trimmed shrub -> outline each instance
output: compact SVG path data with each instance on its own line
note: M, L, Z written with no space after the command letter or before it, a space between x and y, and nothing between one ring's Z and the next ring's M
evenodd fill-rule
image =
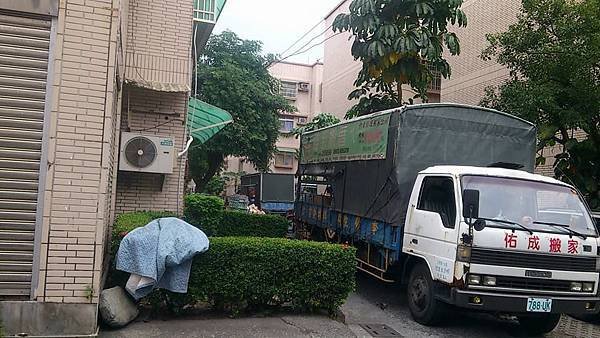
M210 238L210 249L194 259L187 297L197 301L208 301L220 308L226 307L237 308L288 305L295 309L307 310L324 309L332 312L343 303L355 285L355 249L351 247L326 243L273 238L227 237L227 238Z
M289 223L287 219L283 217L275 215L263 215L251 214L240 211L224 210L224 201L219 197L202 194L190 194L185 197L185 207L184 212L185 220L189 223L196 226L205 232L208 236L229 237L239 236L270 237L279 238L284 237L288 229Z
M207 235L211 236L214 232L215 227L217 227L221 220L224 209L224 201L219 197L202 194L187 194L184 199L184 216L187 222L196 226L203 230Z
M355 249L347 246L317 242L301 241L282 238L238 237L210 237L210 250L194 258L187 294L177 294L159 290L152 293L144 302L152 306L154 310L158 310L166 303L170 306L170 310L176 313L199 302L209 302L216 308L236 312L248 307L254 309L262 307L286 305L298 310L309 310L324 309L330 311L341 305L355 286L354 274L355 270ZM112 247L113 260L107 286L124 285L129 275L115 269L114 258L120 242L126 233L156 218L172 216L168 213L143 213L124 214L119 216L113 230ZM266 215L250 215L241 213L246 216L260 216L264 219ZM280 225L281 220L271 221ZM234 230L239 228L232 224ZM269 219L275 217L267 215Z
M223 213L221 221L214 230L214 236L225 237L238 237L245 236L281 238L285 236L288 230L289 225L289 221L284 217L276 215L262 215L245 213L245 212L227 210Z

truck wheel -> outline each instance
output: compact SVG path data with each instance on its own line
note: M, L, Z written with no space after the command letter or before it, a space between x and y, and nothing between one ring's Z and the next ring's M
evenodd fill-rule
M561 314L544 314L542 315L522 315L518 316L520 326L527 334L532 335L538 335L547 333L552 331L558 324L560 320Z
M407 290L408 303L410 312L414 320L421 324L429 326L439 324L445 317L445 313L447 308L446 304L434 298L434 283L428 268L423 264L419 264L412 269L409 279Z

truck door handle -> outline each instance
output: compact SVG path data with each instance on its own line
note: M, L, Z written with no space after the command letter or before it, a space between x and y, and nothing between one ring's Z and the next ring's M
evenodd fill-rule
M411 241L412 244L418 245L418 240L413 238Z

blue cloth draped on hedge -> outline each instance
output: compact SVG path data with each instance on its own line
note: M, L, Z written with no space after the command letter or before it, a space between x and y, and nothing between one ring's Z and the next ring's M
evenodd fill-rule
M193 257L197 254L204 252L209 249L209 241L206 235L199 229L175 217L155 219L145 226L133 230L124 237L118 249L116 263L116 269L132 274L126 286L126 290L137 300L149 294L153 289L160 288L179 293L187 293L188 284Z

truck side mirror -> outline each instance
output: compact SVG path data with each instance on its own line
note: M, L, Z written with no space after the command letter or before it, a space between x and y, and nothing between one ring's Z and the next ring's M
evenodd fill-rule
M465 189L462 194L463 200L463 217L471 219L477 219L479 216L479 198L480 194L479 190L469 189Z

